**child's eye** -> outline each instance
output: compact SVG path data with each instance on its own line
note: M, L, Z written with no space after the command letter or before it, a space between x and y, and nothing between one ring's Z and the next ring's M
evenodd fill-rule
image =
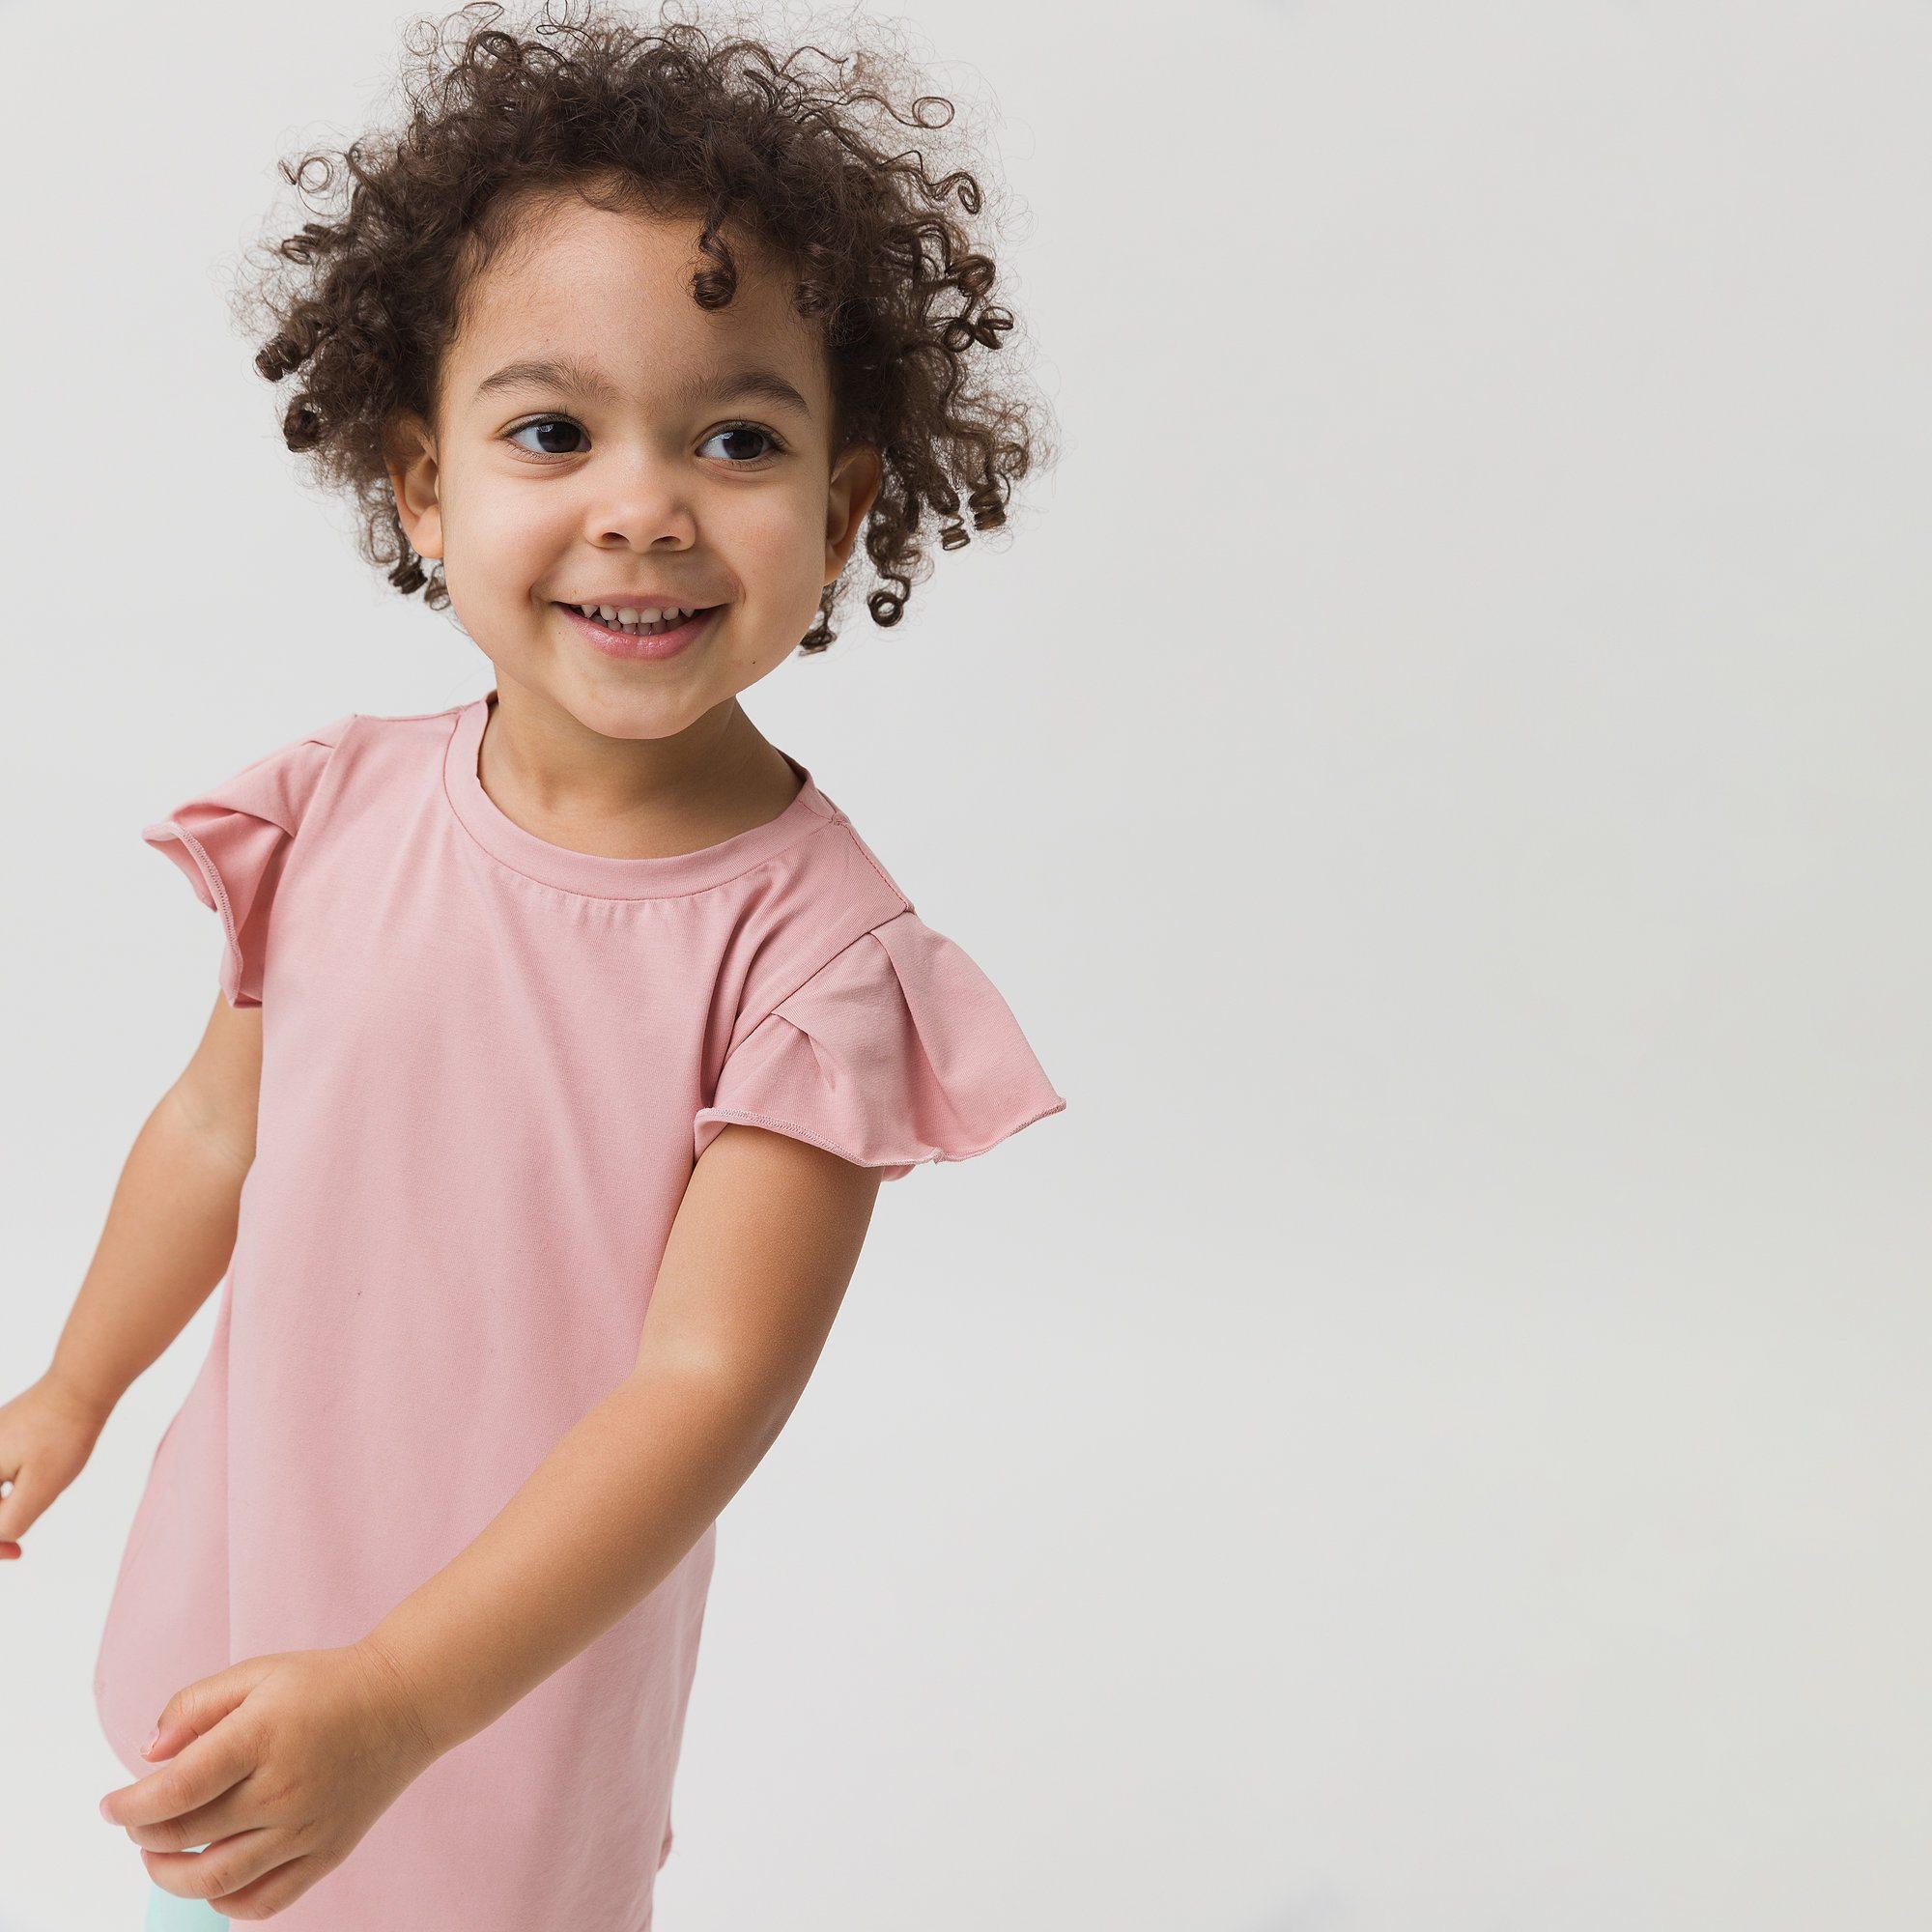
M730 467L748 468L766 460L768 455L781 452L784 446L773 433L759 425L749 423L726 424L705 440L707 443L724 437L754 438L761 439L770 448L766 451L730 463Z
M506 433L506 439L513 446L530 455L559 457L580 453L575 450L542 449L532 450L515 440L527 431L549 432L559 426L571 433L580 436L583 435L582 428L569 418L555 415L530 419Z

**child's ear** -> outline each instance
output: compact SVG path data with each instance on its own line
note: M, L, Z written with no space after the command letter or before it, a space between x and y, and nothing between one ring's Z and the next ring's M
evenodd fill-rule
M434 436L420 418L406 412L385 422L382 434L384 462L401 524L412 549L423 558L440 558L441 533L438 487L439 471Z
M826 582L836 581L849 554L882 483L882 459L876 446L860 442L843 451L835 464L829 482L826 531Z

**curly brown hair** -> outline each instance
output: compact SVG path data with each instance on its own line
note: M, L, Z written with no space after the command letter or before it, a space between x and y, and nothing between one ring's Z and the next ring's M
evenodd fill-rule
M968 544L961 499L976 532L1003 526L1013 484L1051 458L1047 412L1005 342L1014 315L989 301L996 267L985 245L981 182L965 166L932 174L920 148L897 148L895 125L931 135L953 121L953 102L929 92L895 105L919 82L907 62L872 45L836 56L810 44L781 57L763 40L669 17L643 28L620 14L544 10L526 31L497 26L504 7L481 0L440 20L418 16L403 32L419 71L404 73L404 125L279 164L312 219L259 252L259 272L241 277L237 312L262 341L254 365L270 383L298 378L280 423L284 440L323 486L355 501L359 553L399 590L440 611L450 602L440 565L415 555L402 528L384 459L384 426L403 412L435 422L440 372L473 279L508 242L528 197L573 192L595 204L703 217L690 297L708 310L731 301L738 278L722 228L730 221L788 265L796 312L815 321L832 374L834 455L859 441L879 449L883 477L863 538L880 584L865 601L880 627L898 623L913 583L930 575L929 520L944 550ZM798 648L810 654L830 645L842 574Z

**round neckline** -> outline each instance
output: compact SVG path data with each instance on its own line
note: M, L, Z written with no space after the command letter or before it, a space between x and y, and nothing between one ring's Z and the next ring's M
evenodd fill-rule
M480 781L479 756L490 707L498 696L496 688L455 710L444 755L444 789L457 817L479 845L511 868L564 891L600 897L645 898L687 894L727 881L778 853L807 832L837 816L836 809L820 793L808 767L780 750L802 784L792 800L776 817L709 846L672 856L629 858L587 853L547 842L513 820L493 801Z

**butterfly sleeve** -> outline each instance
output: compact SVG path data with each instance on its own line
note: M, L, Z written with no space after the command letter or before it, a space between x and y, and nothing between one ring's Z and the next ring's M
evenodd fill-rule
M223 939L218 986L231 1007L260 1006L269 927L275 888L306 808L351 715L250 762L227 780L181 802L167 816L142 827L142 838L169 858L185 874L200 899L220 918Z
M744 1122L812 1143L858 1164L884 1168L884 1180L902 1179L921 1163L961 1160L986 1151L1026 1125L1065 1110L1065 1102L1054 1090L1002 995L963 949L906 910L852 941L755 1025L729 1053L712 1099L696 1114L695 1150L699 1155L724 1123Z

